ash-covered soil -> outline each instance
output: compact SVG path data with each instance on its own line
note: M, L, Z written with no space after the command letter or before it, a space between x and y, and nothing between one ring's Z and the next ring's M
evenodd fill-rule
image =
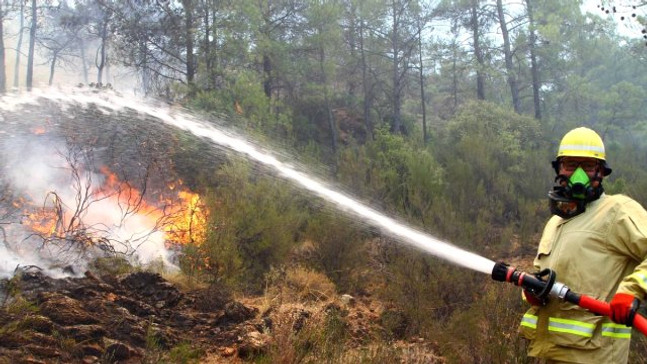
M249 331L257 330L253 321L259 310L232 300L223 300L211 289L182 293L158 274L141 272L117 276L98 277L90 273L81 278L51 279L36 269L19 272L13 279L2 281L0 321L0 363L84 363L105 362L140 363L152 355L165 352L175 347L184 347L197 353L203 353L220 348L238 348L245 345L243 341Z

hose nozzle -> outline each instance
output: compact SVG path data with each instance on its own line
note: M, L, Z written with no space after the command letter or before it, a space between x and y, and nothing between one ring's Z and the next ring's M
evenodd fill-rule
M497 281L505 282L508 281L508 275L515 271L515 269L511 267L507 264L503 262L497 262L494 266L492 272L492 278Z
M545 269L538 273L530 274L520 271L503 262L497 262L493 268L492 273L492 278L497 281L508 282L523 288L542 300L547 299L555 282L556 278L555 272L549 269Z

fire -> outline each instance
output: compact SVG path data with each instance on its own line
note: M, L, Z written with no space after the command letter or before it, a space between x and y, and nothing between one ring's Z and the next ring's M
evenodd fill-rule
M106 176L106 180L101 190L103 194L116 196L118 204L127 208L136 210L137 214L144 216L154 223L155 227L164 232L166 245L202 244L206 236L207 213L199 195L183 188L183 184L181 180L172 183L167 186L170 191L178 191L170 198L161 199L155 205L146 201L139 191L126 182L120 181L117 176L104 166L101 171Z
M121 180L105 166L100 170L104 178L102 186L92 189L86 206L71 206L62 202L56 194L49 193L50 200L43 206L28 212L28 204L23 200L15 201L13 206L25 208L24 218L22 224L27 226L38 235L48 238L62 238L66 236L78 236L78 230L82 230L83 234L104 233L116 226L123 229L128 221L135 221L130 225L137 225L140 236L147 236L156 232L162 233L165 246L191 244L200 245L206 237L207 212L200 196L183 187L182 181L177 181L168 187L171 196L152 202L146 199L140 191L129 183ZM107 238L104 236L85 236L90 239ZM128 227L133 231L133 226Z
M166 241L169 242L183 244L201 244L206 238L207 215L204 205L201 200L199 195L188 191L183 190L178 192L178 197L182 203L178 204L181 208L175 213L171 214L169 221L163 228L167 237Z
M38 135L42 135L46 133L48 131L43 127L35 127L31 129L31 131L32 133Z
M28 225L35 233L47 236L58 237L62 237L57 232L57 219L53 216L54 212L49 209L43 208L36 212L28 213L23 221L23 224Z
M27 200L23 198L21 198L12 202L13 206L16 208L24 210L23 217L21 224L28 226L33 232L39 235L48 237L61 238L63 237L62 226L63 226L65 217L63 213L57 213L57 209L53 206L43 206L39 208L32 208Z

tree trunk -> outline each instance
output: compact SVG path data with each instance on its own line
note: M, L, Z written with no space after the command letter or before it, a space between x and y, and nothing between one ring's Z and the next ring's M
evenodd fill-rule
M458 46L455 41L452 44L452 51L453 55L452 62L452 85L453 111L457 110L458 104L458 68L457 63L458 51L457 53Z
M6 91L6 72L5 55L4 34L4 30L3 26L5 15L2 8L2 3L0 3L0 93L4 94Z
M485 67L484 62L484 58L480 43L480 32L478 12L479 4L479 0L472 0L471 15L471 23L473 34L473 45L475 57L477 61L476 69L477 85L477 98L480 100L485 100L485 84L483 71Z
M422 118L423 137L423 141L425 144L428 140L428 136L426 118L426 100L424 82L425 78L424 77L423 59L422 38L422 28L420 23L418 23L418 43L419 65L419 76L420 90ZM420 22L420 19L417 21Z
M192 0L182 0L185 16L185 22L184 26L186 53L186 70L187 84L189 85L190 93L193 93L195 75L196 71L196 66L194 50L193 29L193 4Z
M515 75L512 56L510 40L502 2L502 0L497 0L496 4L503 41L503 45L507 78L511 93L513 107L515 112L520 113L520 104L518 87Z
M33 84L33 71L34 63L35 43L37 27L37 0L32 0L31 5L31 16L30 35L27 66L26 82L26 86L27 90L31 91Z
M20 69L21 53L22 43L23 39L24 23L24 1L20 1L19 27L18 38L16 46L16 58L14 68L14 76L13 87L18 88L20 83L19 80Z
M98 71L97 74L97 83L102 86L103 76L103 71L105 67L106 62L107 34L107 24L108 26L107 20L104 20L101 31L101 44L95 62Z
M371 88L369 87L368 68L366 57L366 52L364 48L364 27L365 29L364 19L360 19L359 42L359 50L361 59L362 79L363 103L363 114L365 126L368 134L372 141L374 138L373 127L370 112L372 96L371 95Z
M331 136L331 146L333 155L336 155L337 149L337 129L336 125L332 111L332 107L330 101L329 92L327 82L327 77L325 69L325 52L322 46L319 49L319 61L320 69L324 91L324 99L327 116L327 119Z
M263 54L263 70L265 78L263 84L264 92L266 97L271 98L272 90L273 87L272 82L272 64L270 56L267 54Z
M87 57L85 51L85 43L81 37L80 36L78 40L79 42L79 47L81 55L81 61L83 76L84 83L87 84L89 79L88 74L88 68Z
M540 79L539 70L536 57L536 36L534 24L533 11L531 0L526 0L526 6L529 23L529 49L531 64L532 83L534 108L535 112L535 118L540 121L542 117L541 109L540 94Z
M218 33L217 35L215 26L216 22L216 14L215 5L212 13L211 10L212 5L208 2L206 2L204 8L204 36L203 40L204 44L205 63L206 71L208 74L207 78L208 82L208 89L217 89L217 51L215 46L210 39L217 39Z
M401 96L400 92L401 88L401 81L399 76L400 68L399 66L400 60L399 56L400 52L399 27L398 20L398 12L395 0L392 0L392 22L391 51L393 52L392 67L392 81L393 85L392 100L393 113L391 131L396 134L401 132Z
M348 32L349 58L354 61L354 60L358 59L357 52L357 43L356 36L358 32L357 25L357 9L355 4L350 4L351 8L349 12L349 27L350 31ZM353 75L349 75L347 82L347 88L348 98L352 100L356 99L357 80Z
M52 86L55 72L55 67L57 59L57 54L59 54L55 52L52 56L52 59L50 65L50 73L48 83L49 86Z

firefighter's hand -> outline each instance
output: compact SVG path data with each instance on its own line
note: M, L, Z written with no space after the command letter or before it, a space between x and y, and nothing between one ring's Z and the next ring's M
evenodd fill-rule
M524 289L523 292L524 299L529 303L534 306L542 306L546 305L547 301L546 299L543 300L531 293Z
M611 319L615 322L620 324L624 324L628 326L632 326L633 320L636 314L636 312L640 304L640 302L637 298L630 294L624 293L616 293L610 303Z

